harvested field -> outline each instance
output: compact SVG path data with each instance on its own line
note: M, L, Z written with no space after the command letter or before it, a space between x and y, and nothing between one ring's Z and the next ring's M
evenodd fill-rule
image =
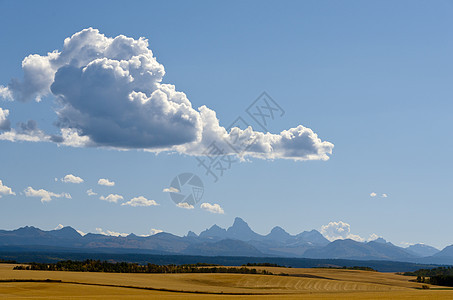
M283 299L296 299L302 296L307 299L453 299L453 290L445 289L438 290L432 285L429 290L421 290L422 284L410 282L413 278L394 274L365 271L334 269L304 269L290 268L256 267L258 269L265 269L275 274L285 273L290 276L235 274L142 274L69 272L45 271L13 270L14 265L8 264L0 264L0 297L20 299L29 298L67 299L72 298L105 298L118 299L122 298L139 299L150 297L164 299L188 298L198 299L227 297L233 299Z

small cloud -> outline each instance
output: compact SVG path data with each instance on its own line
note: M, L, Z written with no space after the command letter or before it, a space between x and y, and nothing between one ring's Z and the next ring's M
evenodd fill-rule
M80 235L84 236L87 234L85 233L80 230L77 230L76 228L76 230Z
M63 176L65 177L60 180L65 183L70 183L79 184L84 182L85 181L81 178L71 174L67 174L69 175Z
M59 198L63 197L68 199L72 199L71 195L67 193L61 193L59 194L47 191L43 189L36 190L31 187L28 187L28 188L24 190L26 196L29 197L37 197L41 198L41 202L43 203L45 202L49 202L54 199L51 198Z
M55 177L54 180L56 182L58 182L58 178Z
M155 235L155 234L163 232L163 230L151 228L150 231L150 235Z
M106 179L102 178L98 180L98 185L109 186L110 186L110 187L115 185L115 182L111 181L108 179Z
M180 202L182 203L178 203L177 206L181 208L188 209L194 209L194 206L189 204L185 202Z
M372 233L368 239L368 241L372 241L376 240L380 238L382 238L382 236L380 236L374 233Z
M86 192L88 196L94 196L98 194L94 192L93 191L92 189L88 189Z
M55 227L54 230L59 230L65 227L61 224L57 224L59 225Z
M329 222L329 224L321 226L321 234L329 240L332 241L340 239L351 239L357 241L362 242L366 239L364 239L358 235L352 234L350 228L350 224L340 221L336 222Z
M209 212L219 214L224 214L224 211L222 207L218 204L202 203L201 206L201 208Z
M13 192L11 188L3 184L3 183L0 179L0 199L2 196L11 195L16 195L15 192Z
M372 192L371 194L370 192L370 197L375 197L378 195L374 192Z
M107 236L111 236L120 237L118 236L125 237L129 235L125 233L121 233L113 231L107 230L105 232L102 228L96 228L96 232L99 234L105 235Z
M172 187L168 188L164 188L163 191L164 192L168 192L177 193L181 192L177 189L178 188Z
M37 127L37 122L33 120L30 120L25 123L19 123L16 129L12 128L0 134L0 140L5 140L13 142L19 141L38 142L50 142L53 137L48 135Z
M147 237L163 232L163 230L151 228L150 231L150 233L148 234L138 235L141 237Z
M417 243L405 242L401 242L400 245L405 248L409 247L410 246L414 245Z
M117 203L119 200L123 200L124 199L123 196L116 194L110 194L106 197L102 196L98 199L113 203Z
M0 131L7 131L11 130L10 124L11 126L10 120L7 118L9 114L9 110L7 109L2 109L0 106Z
M384 193L380 196L383 198L387 198L388 196L388 194Z
M0 97L1 97L6 100L13 100L13 96L11 90L7 89L9 88L1 85L0 86Z
M129 201L121 204L123 206L127 205L135 207L140 206L157 206L158 204L153 200L149 200L142 196L137 197L133 198Z

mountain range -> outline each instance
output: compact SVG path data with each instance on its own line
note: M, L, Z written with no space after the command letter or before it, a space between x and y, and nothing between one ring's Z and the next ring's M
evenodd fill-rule
M387 260L420 263L453 264L453 245L447 247L441 251L433 247L422 244L413 245L406 248L399 247L381 238L368 242L360 242L348 239L342 240L328 241L318 230L305 231L295 235L288 234L282 227L275 227L266 235L261 235L253 231L245 221L240 218L235 218L233 225L226 229L214 225L197 235L190 230L186 236L182 237L163 232L144 237L131 234L127 236L112 236L90 233L83 235L71 227L66 227L56 230L45 231L38 228L28 226L13 230L0 230L0 250L13 247L37 251L47 251L52 248L61 251L84 251L106 253L135 253L215 256L283 257L326 259L377 260Z

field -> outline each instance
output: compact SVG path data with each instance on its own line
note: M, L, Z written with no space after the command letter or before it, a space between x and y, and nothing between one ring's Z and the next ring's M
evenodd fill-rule
M453 289L443 288L432 286L427 290L420 289L423 285L408 281L414 278L394 274L365 271L333 269L305 269L293 268L255 267L259 269L265 269L276 274L285 273L291 276L232 274L136 274L69 272L46 271L12 270L15 265L7 264L0 264L0 298L26 299L35 298L49 299L102 298L118 299L122 298L135 299L151 298L164 299L217 299L221 298L240 299L397 299L453 299Z

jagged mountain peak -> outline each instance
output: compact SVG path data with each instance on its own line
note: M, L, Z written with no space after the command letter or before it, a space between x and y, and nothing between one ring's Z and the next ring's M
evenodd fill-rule
M73 228L69 226L65 226L65 227L58 229L54 229L56 230L49 231L49 235L50 234L54 236L57 236L61 238L80 238L81 236L79 232L78 232Z
M187 235L185 236L188 237L198 237L198 236L195 232L191 231L188 231Z
M273 227L270 233L287 233L284 229L279 226L274 226L276 227Z
M440 250L434 247L424 244L419 243L419 244L412 245L406 248L405 249L410 252L422 257L425 257L434 255L440 252Z
M232 226L229 228L234 227L246 227L250 229L250 228L247 222L245 222L242 218L238 217L236 217L234 221Z
M238 217L236 217L232 226L227 229L227 237L232 239L236 239L244 241L256 240L262 238L262 236L254 232L244 220Z
M217 230L224 230L226 229L222 228L216 224L215 224L211 226L210 229Z
M222 228L215 224L214 225L200 233L199 237L202 238L210 238L210 239L214 238L216 239L221 238L225 238L226 236L226 230Z
M33 226L23 226L25 227L21 227L15 230L12 231L16 233L17 234L33 234L40 233L44 232L40 229Z
M305 231L300 233L296 235L296 239L300 242L302 242L320 246L324 246L328 244L329 244L330 241L325 238L320 232L314 229L310 231Z
M278 226L275 226L267 236L266 234L266 239L271 240L279 241L280 242L284 242L292 238L294 238L282 228Z
M21 227L19 227L19 228L12 231L16 231L31 230L42 230L38 228L33 226L27 226L29 225Z
M378 238L368 242L374 242L383 244L387 244L388 243L384 238L380 237L378 237Z

